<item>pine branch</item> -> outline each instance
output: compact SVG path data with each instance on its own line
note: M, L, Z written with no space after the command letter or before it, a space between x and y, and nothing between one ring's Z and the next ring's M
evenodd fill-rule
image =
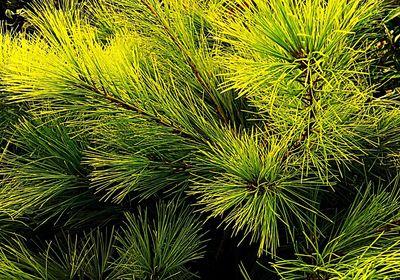
M309 115L309 120L307 126L301 134L299 139L290 146L287 152L281 160L284 161L292 154L296 152L305 142L310 136L312 131L315 124L315 117L316 115L314 105L317 100L318 102L318 98L316 95L316 91L320 89L322 86L317 84L322 80L318 78L312 81L307 85L305 90L305 94L303 98L303 101L305 105L304 109L311 108ZM305 54L300 57L300 69L307 69L305 73L305 79L299 82L303 82L306 86L311 79L311 75L312 73L308 65L304 62L303 58L305 58L308 56Z
M215 108L221 119L225 123L229 123L228 119L223 110L219 105L219 103L215 97L209 85L206 83L201 75L199 70L194 61L188 52L179 40L173 33L170 27L167 22L163 19L150 3L146 0L140 0L143 4L150 12L160 23L165 31L177 48L181 51L193 73L195 75L196 79L202 87L208 94L214 103Z
M191 135L185 132L180 128L175 125L171 122L169 122L162 118L158 118L137 106L126 102L118 98L114 97L107 93L107 92L103 85L101 91L94 83L89 81L85 76L79 75L79 78L87 85L80 85L76 84L77 87L94 92L115 105L122 108L126 110L132 111L146 117L159 124L172 129L172 133L192 140L197 140Z

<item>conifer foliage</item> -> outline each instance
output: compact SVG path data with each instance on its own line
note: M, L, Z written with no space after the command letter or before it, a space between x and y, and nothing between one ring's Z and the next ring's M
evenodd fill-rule
M400 113L397 87L377 96L375 47L376 27L393 9L390 2L381 0L96 0L34 0L24 14L32 32L1 32L0 50L0 279L182 279L205 278L205 270L212 266L227 244L217 233L222 230L236 242L237 262L220 269L237 271L239 279L336 280L359 279L395 279L400 277L400 192L398 179L400 163ZM254 255L254 261L241 257L243 250Z

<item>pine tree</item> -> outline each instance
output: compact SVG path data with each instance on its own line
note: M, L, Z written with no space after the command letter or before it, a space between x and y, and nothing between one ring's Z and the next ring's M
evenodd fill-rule
M400 117L398 88L376 95L376 26L393 8L384 0L202 0L58 0L35 0L25 12L26 20L34 32L2 32L0 50L0 218L0 279L193 279L225 279L218 275L204 276L231 240L238 246L236 267L226 266L220 270L240 272L245 279L329 280L364 279L396 279L400 277L400 192L399 185Z

